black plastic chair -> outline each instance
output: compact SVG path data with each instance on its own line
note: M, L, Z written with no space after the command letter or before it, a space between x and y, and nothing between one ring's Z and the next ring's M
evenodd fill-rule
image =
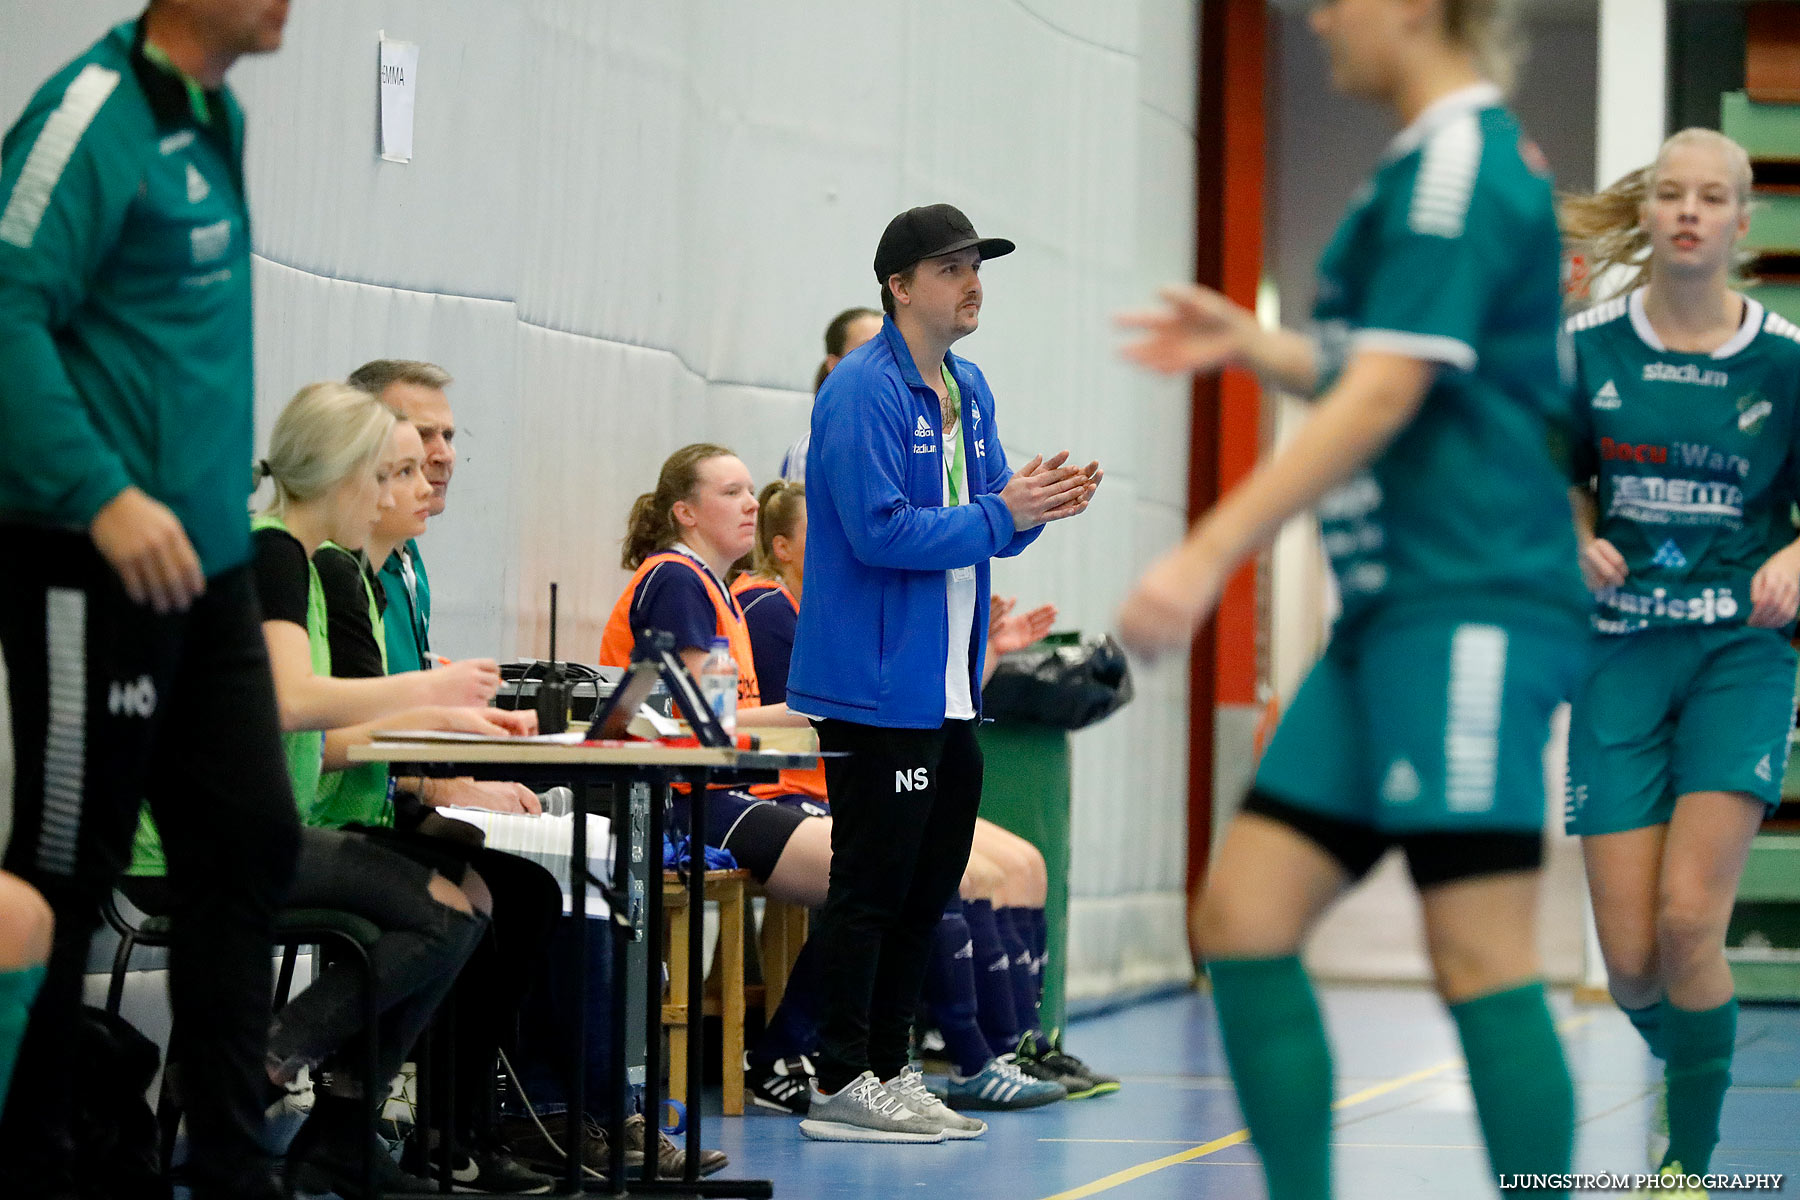
M287 908L276 910L273 942L284 950L274 995L274 1006L278 1011L288 999L299 948L310 945L336 948L359 969L365 983L362 1043L363 1073L371 1105L371 1129L383 1097L378 1091L378 1013L371 981L370 950L383 933L374 923L349 912L317 908ZM117 1016L130 961L137 947L169 947L171 940L173 918L151 915L134 925L121 910L117 891L109 892L102 906L103 917L118 934L105 1010ZM170 1169L179 1122L178 1104L165 1066L157 1115L161 1138L161 1166L166 1176ZM363 1187L365 1196L376 1197L373 1138L364 1142Z

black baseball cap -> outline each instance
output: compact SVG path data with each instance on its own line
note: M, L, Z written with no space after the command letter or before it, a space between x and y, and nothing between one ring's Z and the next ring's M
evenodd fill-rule
M967 217L951 204L935 204L911 209L893 218L882 235L874 260L874 271L878 281L885 283L888 277L926 259L975 247L983 260L1010 254L1017 247L1008 239L980 237Z

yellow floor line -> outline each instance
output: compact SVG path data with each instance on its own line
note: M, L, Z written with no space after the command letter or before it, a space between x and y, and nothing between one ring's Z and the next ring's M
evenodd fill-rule
M1191 1148L1122 1170L1076 1188L1053 1194L1043 1200L1082 1200L1167 1168L1196 1160L1249 1141L1248 1129L1240 1129L1235 1132ZM1375 1084L1337 1100L1332 1107L1338 1111L1373 1100L1462 1065L1464 1060L1458 1055L1425 1068ZM1558 1032L1565 1034L1592 1022L1595 1014L1589 1013L1559 1023Z

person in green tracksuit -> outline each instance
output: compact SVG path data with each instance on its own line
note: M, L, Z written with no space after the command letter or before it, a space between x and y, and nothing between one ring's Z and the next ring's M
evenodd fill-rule
M1403 122L1321 260L1314 340L1261 327L1253 314L1202 288L1168 289L1169 309L1126 319L1147 332L1128 354L1163 371L1249 367L1291 393L1319 395L1315 412L1295 436L1197 523L1186 542L1147 571L1120 614L1127 645L1147 653L1185 648L1241 560L1270 542L1286 519L1316 505L1343 606L1328 645L1289 706L1219 850L1193 914L1193 941L1210 977L1231 1075L1274 1200L1321 1200L1331 1194L1332 1064L1323 1022L1298 952L1327 909L1392 846L1404 851L1420 900L1436 987L1456 1025L1491 1169L1504 1189L1570 1170L1574 1129L1574 1089L1546 1000L1534 935L1546 798L1542 765L1553 711L1572 690L1585 638L1586 605L1567 519L1564 467L1551 448L1568 423L1559 370L1560 245L1547 163L1501 103L1508 35L1494 5L1408 0L1336 0L1313 7L1312 26L1329 48L1337 90L1381 102Z
M1800 595L1800 546L1790 514L1800 490L1800 327L1728 287L1734 256L1748 229L1752 169L1743 149L1715 131L1690 128L1668 139L1655 162L1598 195L1564 202L1571 240L1589 250L1599 271L1649 255L1630 290L1569 319L1576 361L1573 499L1583 572L1595 596L1593 651L1571 715L1567 828L1581 840L1610 992L1665 1065L1668 1145L1660 1167L1704 1175L1717 1142L1733 1052L1737 1008L1723 941L1750 843L1765 814L1778 806L1794 717L1796 655L1789 645Z
M16 779L3 796L13 827L3 865L42 892L56 914L53 948L0 1125L0 1196L73 1195L78 1161L69 1122L80 1069L70 1058L88 947L102 897L124 867L140 802L147 800L166 834L176 909L171 990L176 1025L196 1031L182 1057L195 1198L276 1196L262 1135L263 1051L271 989L268 955L272 916L292 870L298 831L248 564L253 377L249 222L243 180L243 116L222 78L236 58L280 47L286 0L199 4L152 0L140 19L117 26L38 89L0 143L0 545L0 646L6 656Z

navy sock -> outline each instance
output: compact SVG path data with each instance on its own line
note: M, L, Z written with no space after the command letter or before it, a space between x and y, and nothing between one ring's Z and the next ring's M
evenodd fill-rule
M1033 956L1033 971L1037 979L1037 993L1040 1004L1043 990L1044 969L1048 961L1047 944L1047 921L1045 908L1018 908L1013 910L1015 923Z
M1034 969L1035 957L1021 929L1025 924L1022 909L1007 907L995 909L996 923L1010 958L1010 974L1014 997L1015 1021L1021 1034L1037 1035L1039 1022L1038 1009L1038 978Z
M924 995L928 1011L944 1037L947 1053L958 1075L965 1078L978 1074L992 1056L978 1022L973 943L960 899L953 896L936 928L928 964Z
M815 939L809 936L796 956L781 1002L769 1018L764 1034L748 1055L751 1065L766 1069L781 1059L813 1054L818 1050L818 1005L821 980L821 963Z
M1012 1052L1016 1049L1020 1034L1016 1021L1016 1010L1011 978L1011 958L998 930L995 911L989 901L971 900L963 903L964 913L970 930L974 952L973 968L978 999L978 1016L980 1027L994 1055Z

